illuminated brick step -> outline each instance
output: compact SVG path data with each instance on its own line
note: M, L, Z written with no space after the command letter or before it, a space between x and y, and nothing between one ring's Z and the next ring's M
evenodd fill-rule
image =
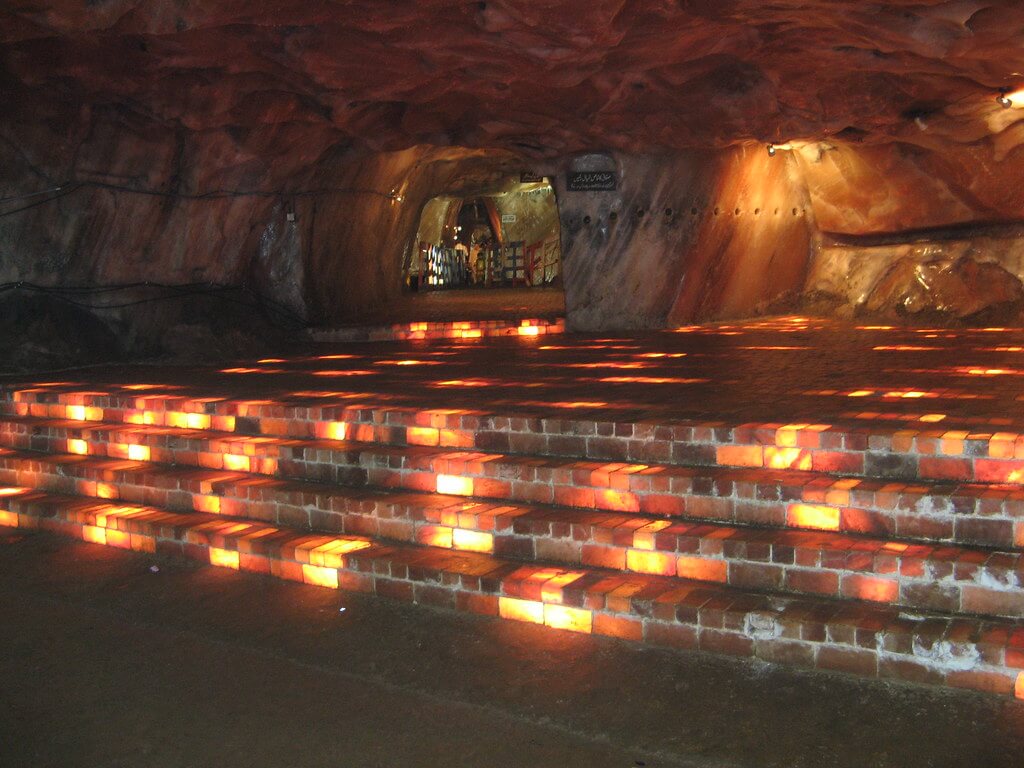
M110 546L188 557L213 564L322 586L355 590L419 603L661 645L763 659L770 662L891 679L959 687L1024 698L1024 630L1017 622L905 614L894 608L851 601L780 598L688 580L581 567L569 569L512 562L488 555L398 544L384 545L365 538L293 531L259 522L101 503L93 499L60 498L30 491L22 496L0 496L0 525L44 529Z
M495 503L433 493L398 493L256 477L246 474L83 457L24 453L0 457L0 479L15 485L187 510L200 510L304 529L314 528L500 555L526 561L537 560L698 579L761 590L855 598L902 605L911 609L1024 617L1024 564L1021 553L850 536L828 532L749 528L600 511Z
M475 321L437 321L405 323L377 326L358 326L327 329L313 329L309 333L313 340L319 342L360 342L478 338L500 336L534 336L559 334L565 331L565 318L532 319L483 320Z
M567 416L564 410L547 418L447 409L388 408L365 405L324 405L319 400L288 403L146 395L69 392L32 389L3 393L0 406L4 414L196 428L282 437L347 439L396 445L426 445L481 449L529 455L574 457L642 463L796 469L854 476L999 483L1024 481L1024 435L1007 432L976 432L769 423L729 425L722 422L620 423Z
M253 437L213 431L16 418L0 420L0 443L11 447L60 453L64 451L260 473L308 480L483 497L509 501L704 519L747 525L824 529L875 536L1015 548L1024 544L1024 488L920 481L916 483L838 477L803 471L606 463L461 451L419 446L395 446L354 442Z

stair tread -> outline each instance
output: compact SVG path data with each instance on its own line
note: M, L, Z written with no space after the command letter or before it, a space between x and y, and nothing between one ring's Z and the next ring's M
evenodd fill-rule
M302 562L317 564L313 550L330 553L332 541L338 546L351 542L364 546L344 553L345 558L371 571L375 559L423 570L498 580L498 594L537 600L546 587L563 600L570 592L584 595L619 596L635 608L654 603L679 605L694 609L705 608L723 612L766 613L793 619L812 617L817 623L833 623L941 639L952 633L976 638L987 632L1008 640L1009 634L1024 648L1024 630L1013 620L988 617L951 616L933 613L907 614L901 608L857 601L814 596L780 597L745 589L680 578L621 572L589 566L565 567L517 562L483 553L463 552L342 534L295 530L243 518L229 518L197 512L183 513L146 506L26 489L25 494L0 496L1 506L33 516L33 505L44 505L49 513L76 522L131 533L150 533L155 529L175 528L175 536L189 542L191 537L212 546L220 545L251 554L292 553Z
M242 448L236 455L251 455L244 446L274 446L283 448L320 449L357 456L396 457L413 462L450 461L471 464L495 463L547 470L581 470L622 477L632 474L687 478L710 478L729 482L758 483L789 487L837 488L854 491L882 491L937 496L956 496L1016 500L1024 500L1024 487L1015 484L966 482L925 478L872 478L859 475L809 470L698 464L644 463L510 453L480 449L408 445L393 445L370 442L242 434L215 430L48 418L0 415L0 423L20 424L28 429L47 428L80 432L113 433L121 431L145 438L170 437L185 440L234 444Z
M947 562L970 562L981 565L997 557L1005 568L1024 568L1024 553L991 546L874 536L825 530L796 529L736 524L701 518L667 517L652 514L585 509L555 505L533 504L404 489L397 490L370 486L349 486L296 479L274 478L243 472L70 454L58 454L0 449L0 457L86 467L99 471L122 471L209 483L208 494L221 495L225 488L234 485L260 485L282 493L360 501L373 501L444 512L506 520L577 524L632 533L648 531L652 534L703 537L750 543L770 543L795 547L822 549L838 552L880 553Z

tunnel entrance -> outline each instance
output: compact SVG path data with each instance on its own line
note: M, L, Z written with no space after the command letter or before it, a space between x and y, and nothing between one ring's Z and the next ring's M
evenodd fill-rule
M403 284L406 290L414 292L468 289L523 289L561 286L560 229L557 202L553 188L546 178L530 182L516 176L469 197L445 195L434 197L424 206L414 242L404 255Z

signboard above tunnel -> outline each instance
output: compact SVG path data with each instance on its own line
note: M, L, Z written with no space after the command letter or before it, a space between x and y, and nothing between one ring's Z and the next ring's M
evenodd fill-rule
M569 191L615 191L618 186L615 171L569 171L567 181L567 187Z

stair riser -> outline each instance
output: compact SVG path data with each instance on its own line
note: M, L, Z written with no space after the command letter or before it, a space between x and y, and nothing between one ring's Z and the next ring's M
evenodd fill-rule
M555 627L683 648L757 658L783 664L976 689L1008 696L1023 690L1020 669L1024 664L1024 632L1005 625L961 625L938 620L915 622L893 616L871 629L859 627L857 617L838 608L825 612L794 603L782 609L757 599L730 601L690 586L639 589L623 579L605 578L575 588L555 571L545 575L508 573L440 559L428 553L413 562L399 560L385 547L373 547L341 556L329 567L312 563L316 556L295 547L274 548L243 539L178 529L168 539L166 527L134 523L135 532L95 527L84 520L19 514L2 518L23 528L39 527L98 543L200 560L306 583L344 588L441 607L546 624Z
M703 519L748 525L822 529L878 536L1012 548L1024 545L1024 500L1019 492L984 496L936 494L930 487L874 484L879 490L843 487L843 482L802 474L790 481L745 482L744 470L707 470L679 468L609 469L540 466L508 456L485 462L456 452L422 456L402 454L402 450L371 445L344 450L211 439L175 435L136 433L103 428L51 426L34 430L14 421L0 423L0 444L13 448L58 453L69 452L116 458L138 458L163 463L250 472L306 480L446 493L526 503L557 504L566 507ZM130 440L144 452L133 457Z
M57 464L0 457L0 480L17 486L110 499L182 511L201 511L304 529L331 530L467 551L485 552L529 562L546 561L709 581L758 590L852 598L899 605L915 610L970 613L1014 617L1024 617L1024 566L1018 553L992 553L985 561L974 557L954 562L941 550L933 555L930 547L852 540L860 549L837 551L820 546L813 533L776 534L679 523L664 528L668 521L594 513L552 521L544 508L534 510L452 499L447 505L425 507L375 499L371 494L357 499L321 492L301 493L279 484L229 480L214 483L196 478L154 475L143 465L120 471L100 470L78 464Z
M68 394L26 391L6 394L3 413L18 415L202 428L281 437L342 439L393 445L435 445L544 456L579 457L605 461L804 470L863 477L1019 484L1024 481L1024 437L1011 433L987 433L976 435L938 430L910 430L871 433L812 425L799 429L786 425L754 425L733 427L693 424L620 423L571 418L533 418L441 409L435 410L394 409L358 406L297 407L239 401L208 401L189 398Z

